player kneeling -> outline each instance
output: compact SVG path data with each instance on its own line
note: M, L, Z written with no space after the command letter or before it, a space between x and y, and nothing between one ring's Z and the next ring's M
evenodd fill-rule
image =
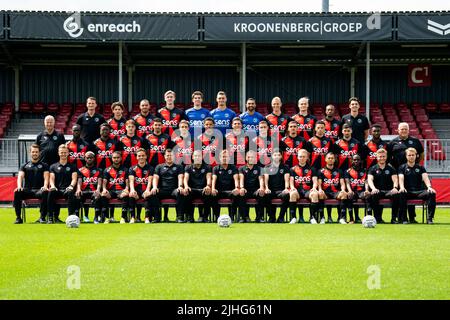
M130 192L129 197L130 217L131 215L130 223L140 222L140 216L136 217L136 201L143 198L145 201L145 223L147 224L151 222L151 220L156 218L157 207L156 199L151 196L150 189L152 185L152 180L154 172L154 168L147 163L147 152L142 148L136 152L138 163L129 169L129 180Z
M95 155L92 151L88 151L85 155L86 166L81 167L78 171L78 177L77 190L75 194L77 201L77 207L75 211L77 216L81 206L84 206L84 222L89 222L88 214L89 210L89 205L84 205L87 199L91 199L95 210L94 223L98 223L105 218L103 217L100 218L102 201L101 202L102 179L103 171L95 166Z
M296 216L297 202L301 199L308 199L311 201L310 212L310 224L317 224L317 214L319 207L319 197L317 176L315 170L307 162L309 154L305 149L301 149L298 153L298 158L299 164L290 169L290 214L292 218L291 223L297 223ZM304 222L302 214L301 213L299 218L300 222Z
M325 223L325 219L323 214L324 204L324 200L331 199L335 199L339 201L340 212L339 213L339 223L346 224L346 210L344 205L343 207L343 201L347 199L347 196L345 182L343 175L342 170L335 167L336 156L333 152L327 153L325 158L326 166L319 171L318 176L318 188L320 203L319 210L320 222L321 224Z

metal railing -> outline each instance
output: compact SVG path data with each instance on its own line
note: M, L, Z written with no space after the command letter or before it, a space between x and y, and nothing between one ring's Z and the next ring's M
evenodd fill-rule
M19 139L8 139L6 138L0 139L0 174L15 174L21 165L29 161L29 155L28 151L30 146L35 140L35 135L24 135L19 137ZM421 141L424 147L424 165L429 173L437 173L450 174L450 139L423 139ZM67 136L66 138L70 139L71 137Z

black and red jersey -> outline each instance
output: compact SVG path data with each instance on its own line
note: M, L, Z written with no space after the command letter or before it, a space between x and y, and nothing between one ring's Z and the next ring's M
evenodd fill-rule
M208 164L212 167L214 167L218 164L220 151L223 149L222 140L213 135L211 136L204 133L198 137L199 141L200 141L203 155L203 161Z
M156 167L157 165L165 162L164 155L165 150L172 147L172 142L171 144L170 136L164 133L157 135L155 133L151 133L146 136L147 143L149 149L148 162L151 166Z
M322 119L325 124L325 137L326 137L331 139L333 143L339 139L339 135L341 130L341 121L334 119L330 121L326 119Z
M281 113L279 116L275 115L273 112L266 116L266 119L269 123L269 131L271 136L274 136L278 138L278 140L281 140L285 135L289 121L291 121L291 119L288 115Z
M107 122L111 127L111 130L110 137L118 140L120 137L126 134L126 128L125 124L127 120L126 119L122 117L122 118L118 120L113 117L113 118L108 119Z
M189 134L187 137L179 136L175 137L173 141L174 161L177 164L184 165L182 166L190 165L192 162L192 155L194 151L194 142L191 138Z
M258 136L254 138L253 137L250 147L251 150L255 150L252 148L256 148L258 165L259 164L265 166L270 165L272 160L271 161L272 153L275 148L279 149L279 141L272 141L271 137L269 136L266 137Z
M291 118L294 120L298 123L298 129L297 134L302 137L307 141L313 137L314 127L315 129L315 123L317 122L317 118L314 115L308 114L306 116L300 115L299 113L295 115Z
M287 136L281 139L280 146L280 151L282 151L283 157L283 163L288 166L292 167L298 164L298 152L302 149L304 149L311 153L311 149L310 145L303 137L299 136L293 137Z
M136 123L136 135L140 137L144 137L149 134L152 130L153 121L154 117L151 113L147 114L147 116L144 116L140 113L133 117L133 119Z
M313 186L313 176L316 176L316 170L309 165L307 164L304 166L296 165L290 169L290 174L294 181L294 185L296 189L308 191L309 189L310 191Z
M68 147L69 151L68 162L76 166L76 168L80 168L85 165L85 153L90 150L90 148L89 143L88 143L84 140L80 138L76 141L72 140L66 143L67 148Z
M349 179L351 188L353 192L361 192L365 191L365 184L367 177L367 170L363 168L358 170L357 170L352 167L347 170L345 174L345 179Z
M125 135L120 138L118 144L118 150L122 152L122 165L128 168L137 164L137 159L136 155L138 150L141 148L148 150L148 144L146 140L136 135L132 137Z
M245 158L246 151L248 151L249 144L248 136L242 131L240 135L237 135L232 132L226 133L225 140L226 148L229 152L230 158L229 163L234 165L238 168L242 167L246 163Z
M96 167L87 168L89 167L84 166L78 170L78 178L81 178L81 190L84 191L96 191L98 187L99 180L102 178L103 174L103 170Z
M330 169L326 167L324 167L319 171L318 175L319 183L321 183L322 190L325 192L337 192L341 191L341 188L340 179L344 179L343 173L341 169L336 168Z
M111 166L105 169L103 175L103 179L106 179L107 183L107 190L110 191L122 191L126 189L126 182L128 178L128 169L122 165L118 168L113 167L115 166Z
M180 121L184 119L186 120L187 118L184 111L178 108L169 109L166 107L162 107L158 112L156 116L162 119L163 129L162 127L162 132L171 136L174 131L174 130L178 129Z
M144 192L146 189L148 184L149 178L153 176L154 172L154 167L148 164L146 164L142 167L138 164L134 166L132 166L129 170L128 175L134 177L134 187L137 192Z
M320 138L314 135L309 141L311 151L310 160L311 166L318 170L322 169L326 164L325 157L328 152L335 152L335 146L332 141L332 140L324 136Z
M112 156L113 152L117 150L117 141L114 139L109 138L108 140L104 141L100 138L97 138L93 143L93 150L96 156L96 166L99 168L104 169L112 165Z
M352 138L349 140L340 139L335 142L336 149L336 153L338 158L338 162L337 167L345 171L351 167L352 159L353 155L358 154L361 156L361 159L364 159L364 148L362 144L357 140Z
M380 139L381 140L377 143L372 140L368 141L365 146L366 146L366 151L367 155L366 160L366 168L369 168L376 164L377 164L376 153L378 149L383 149L387 150L387 142L384 141Z

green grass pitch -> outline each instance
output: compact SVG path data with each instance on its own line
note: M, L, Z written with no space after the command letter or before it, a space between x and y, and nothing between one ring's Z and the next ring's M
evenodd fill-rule
M0 299L254 299L450 299L450 208L437 209L435 225L379 225L374 229L365 229L361 225L259 224L234 224L229 228L220 228L215 224L178 224L174 223L122 225L118 224L98 225L82 223L79 229L69 229L64 225L42 225L30 223L38 218L37 209L28 209L27 224L14 226L13 208L0 209ZM68 212L64 208L60 216L66 218ZM384 212L385 220L389 220L390 212ZM421 220L421 210L417 208L418 220ZM116 208L116 220L120 214ZM336 219L335 209L332 217Z

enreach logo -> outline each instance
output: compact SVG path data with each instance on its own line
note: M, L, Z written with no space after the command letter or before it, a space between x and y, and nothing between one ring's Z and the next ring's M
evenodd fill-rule
M64 30L73 38L77 38L78 37L82 34L84 29L82 28L81 27L81 17L80 13L76 12L77 13L74 13L65 20L63 26Z
M438 23L431 20L428 20L428 30L438 34L441 35L446 35L450 33L450 23L446 24L447 25L442 25Z

